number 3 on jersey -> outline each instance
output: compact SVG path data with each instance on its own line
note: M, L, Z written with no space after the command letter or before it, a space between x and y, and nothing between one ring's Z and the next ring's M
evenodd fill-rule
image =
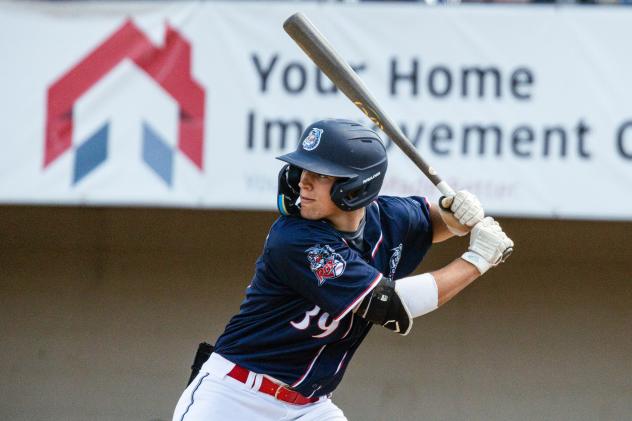
M323 331L323 332L317 335L312 335L312 337L317 338L323 338L329 335L335 331L338 326L339 322L334 320L329 324L327 326L327 320L329 317L329 313L323 312L319 318L317 324L319 329ZM315 305L314 308L306 312L304 318L299 322L289 322L293 327L299 330L303 330L307 329L311 322L311 319L319 314L321 310L319 306Z

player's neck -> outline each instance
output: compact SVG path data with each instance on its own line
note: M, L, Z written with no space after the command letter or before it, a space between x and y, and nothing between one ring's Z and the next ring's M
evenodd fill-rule
M341 211L327 218L329 222L333 225L333 227L340 231L347 232L352 232L357 231L363 218L365 214L365 208L361 208L353 211Z

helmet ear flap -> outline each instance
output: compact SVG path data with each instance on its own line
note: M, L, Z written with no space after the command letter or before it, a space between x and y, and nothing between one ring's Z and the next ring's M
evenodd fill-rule
M335 182L331 192L332 201L341 209L347 211L355 210L368 205L377 197L382 186L387 162L383 162L378 168L377 172L373 174L368 178L355 177L351 178L341 179Z
M362 206L356 206L358 202L362 201L362 197L366 195L364 191L366 186L362 185L358 177L350 179L342 179L337 181L333 186L331 196L333 202L341 209L347 211L354 210Z
M296 215L300 214L300 206L296 203L300 196L300 189L298 185L302 171L300 168L287 164L281 168L278 177L278 185L277 206L280 213L285 216L292 215Z
M297 197L300 195L300 191L299 184L303 169L289 164L289 166L286 177L288 185L292 191Z

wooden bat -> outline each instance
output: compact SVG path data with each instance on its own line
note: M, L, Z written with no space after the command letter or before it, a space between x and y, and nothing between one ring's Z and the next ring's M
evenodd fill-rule
M377 102L358 75L351 67L334 49L328 41L303 13L296 13L288 18L283 25L284 29L289 35L334 84L341 91L408 156L446 198L442 198L440 205L445 209L449 209L454 191L447 183L440 178L435 169L427 164L404 134Z

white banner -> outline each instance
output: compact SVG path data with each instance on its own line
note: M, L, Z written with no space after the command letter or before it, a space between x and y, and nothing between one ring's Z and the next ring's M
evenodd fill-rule
M423 156L456 189L465 188L477 194L491 215L632 220L632 56L628 48L632 33L632 10L621 8L462 6L434 8L410 4L355 5L237 2L68 3L0 2L0 52L2 59L0 85L0 202L9 203L170 206L274 209L279 162L273 158L294 148L304 126L328 116L370 122L322 75L282 29L283 20L299 9L306 13L351 64ZM389 140L389 167L383 194L420 194L436 198L439 193Z

